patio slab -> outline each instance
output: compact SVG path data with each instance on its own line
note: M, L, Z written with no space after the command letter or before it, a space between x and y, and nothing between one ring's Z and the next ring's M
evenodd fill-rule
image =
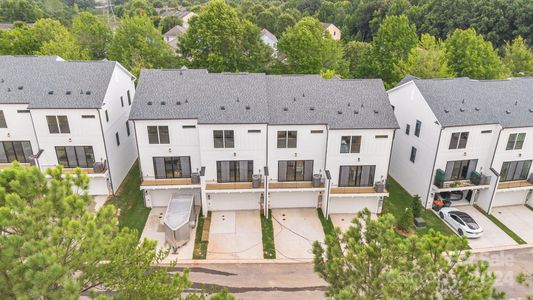
M213 211L211 215L211 221L208 246L206 258L212 260L222 260L226 259L230 260L241 259L263 259L262 234L260 216L259 210L243 210L241 211Z
M515 233L521 238L528 243L533 243L533 213L530 209L525 206L521 205L513 206L497 207L492 209L492 214L505 225Z
M159 207L157 208L152 208L149 215L141 236L141 241L145 238L157 241L157 249L168 249L169 245L166 243L165 238L164 228L160 221L164 216L167 207ZM190 231L190 240L183 246L179 248L177 253L170 252L169 256L163 262L167 262L175 260L188 260L192 259L194 247L196 227ZM199 213L199 209L197 207L196 211L197 215Z
M330 214L330 217L334 227L339 227L342 233L346 232L351 225L352 227L352 221L356 216L356 214ZM377 215L375 214L371 214L371 218L372 220L376 220L377 219Z
M291 209L273 209L272 212L273 219L274 239L277 254L277 258L281 259L302 260L309 260L313 258L312 247L313 242L317 240L323 243L324 239L324 232L316 209L312 208L293 208Z

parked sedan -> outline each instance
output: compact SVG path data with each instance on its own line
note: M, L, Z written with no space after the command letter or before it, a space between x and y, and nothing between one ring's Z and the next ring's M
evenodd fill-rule
M451 201L458 201L463 199L463 195L464 195L462 191L453 191L451 192L442 192L436 195L437 199L438 199L442 201L448 200Z
M464 236L468 238L478 238L482 236L483 230L475 221L470 215L455 208L446 207L439 210L439 216L443 219L455 229L460 236Z

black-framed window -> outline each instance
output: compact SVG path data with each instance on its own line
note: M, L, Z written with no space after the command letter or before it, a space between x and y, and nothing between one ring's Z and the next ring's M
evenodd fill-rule
M131 106L131 97L130 92L128 89L127 91L128 105Z
M277 134L277 148L296 148L297 146L297 131L278 131Z
M169 138L169 131L168 126L147 126L148 134L149 144L168 144L170 143Z
M339 187L358 187L373 186L374 182L375 170L375 165L355 165L353 166L340 166L339 177Z
M412 146L410 156L410 161L414 163L415 163L417 150L414 146L413 148Z
M444 181L462 180L466 180L470 178L471 173L476 170L477 163L477 159L473 160L467 160L451 161L447 162Z
M410 134L410 124L406 124L405 134L408 135Z
M94 165L95 159L93 150L92 146L56 146L55 148L58 161L58 164L62 165L67 168L73 168L77 167L84 168L92 168Z
M130 136L131 132L130 133L129 121L127 121L125 122L126 128L127 136Z
M253 160L242 160L238 161L217 161L217 182L221 183L228 182L251 182L253 173Z
M2 141L0 144L0 163L10 163L16 160L17 161L23 163L27 163L29 160L29 156L33 154L31 144L29 141Z
M451 136L450 144L449 145L449 149L465 149L466 147L469 135L469 132L453 132Z
M68 120L67 116L61 115L59 116L46 116L48 126L49 130L49 133L53 134L66 133L70 133L69 123Z
M524 160L522 161L516 161L504 162L500 174L500 181L503 182L508 181L527 180L528 178L531 166L532 160Z
M105 114L106 122L109 122L109 115L107 110L105 110Z
M181 156L177 157L153 157L155 179L176 178L191 178L191 173L190 156Z
M7 128L7 124L5 118L5 116L3 110L0 110L0 128Z
M517 150L522 149L524 142L526 134L527 133L514 133L509 135L509 138L507 143L506 150Z
M342 136L341 139L340 153L360 153L361 143L361 136Z
M422 122L421 124L421 121L417 120L416 122L414 135L418 137L420 136L421 126Z
M214 130L213 132L214 144L214 148L234 148L234 131L232 130Z
M121 107L124 107L124 103L123 96L121 96L120 99L121 103Z
M278 182L291 181L311 181L313 174L313 160L289 160L285 161L278 161Z
M120 146L120 141L119 134L117 131L116 134L115 134L117 146Z

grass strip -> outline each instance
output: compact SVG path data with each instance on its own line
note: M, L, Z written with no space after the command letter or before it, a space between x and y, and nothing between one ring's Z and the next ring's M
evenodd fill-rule
M269 218L268 218L261 214L262 241L263 245L263 255L264 259L276 259L276 253L274 240L274 236L271 210L269 210Z
M206 220L209 225L210 223L211 213L209 211L206 219L200 211L199 215L196 230L195 241L193 253L193 259L206 259L208 244L207 237L204 241L203 236L204 236L203 231Z

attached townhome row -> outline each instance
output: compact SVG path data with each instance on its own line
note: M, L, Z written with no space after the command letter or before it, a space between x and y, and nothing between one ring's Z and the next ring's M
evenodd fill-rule
M410 193L419 195L423 204L429 208L435 200L450 198L457 204L476 204L488 213L493 207L515 205L532 204L533 177L531 173L531 166L533 158L533 78L512 79L488 81L474 80L467 78L423 80L408 77L388 92L390 100L401 129L396 133L393 149L390 174Z
M374 213L380 213L384 197L388 195L385 188L394 133L398 126L381 80L324 80L318 75L285 76L241 73L210 73L205 70L143 70L140 76L136 97L130 117L134 125L142 175L142 185L146 207L166 207L173 194L195 194L195 204L202 207L202 212L222 210L263 210L268 213L267 208L320 207L327 213L353 213L366 207Z
M0 56L0 164L5 167L11 164L15 160L23 164L36 165L42 170L62 164L65 174L78 167L90 177L89 194L105 196L115 193L137 157L133 128L127 123L134 95L134 76L116 62L106 61L65 61L58 57Z

